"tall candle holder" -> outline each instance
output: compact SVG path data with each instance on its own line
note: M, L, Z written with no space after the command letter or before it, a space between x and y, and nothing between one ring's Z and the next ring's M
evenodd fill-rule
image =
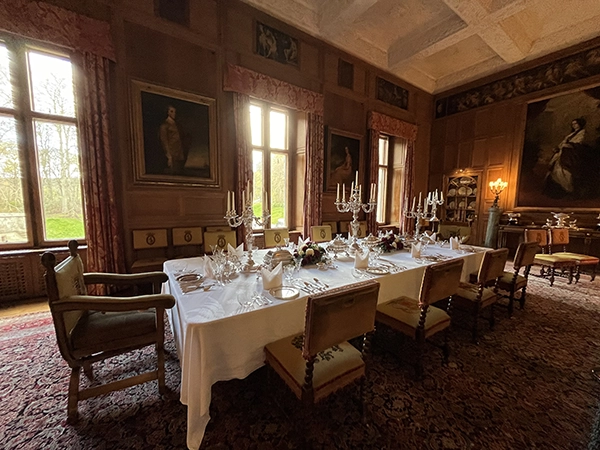
M245 232L245 242L247 250L247 260L242 270L247 272L257 269L252 255L254 244L253 223L263 228L271 216L267 208L268 200L266 192L263 195L263 211L261 217L255 216L253 210L253 196L248 183L247 190L242 191L242 211L240 215L237 214L235 208L235 196L233 192L228 192L228 208L224 217L230 227L236 228L243 224Z
M355 181L351 185L349 198L346 200L345 184L343 187L343 194L341 200L339 196L340 187L338 183L336 201L333 203L336 205L337 211L341 213L352 212L353 218L350 224L351 228L351 233L349 245L349 253L355 253L360 247L358 244L358 234L360 227L358 219L358 215L361 210L368 214L372 212L377 204L375 200L375 193L376 189L375 184L371 184L370 195L369 201L363 204L361 199L362 189L361 185L358 184L358 173L357 171Z
M408 201L405 202L404 216L410 219L415 219L415 238L420 238L421 220L427 220L435 222L440 221L437 217L437 206L444 203L443 195L442 193L438 196L437 188L435 192L429 192L426 198L423 201L421 192L419 195L419 201L415 210L416 197L413 199L412 208L408 210ZM431 210L429 210L428 206L431 206Z
M440 221L437 217L437 207L440 206L444 203L443 192L438 195L438 191L436 188L435 192L429 192L426 201L429 206L431 206L431 210L430 212L431 216L430 221L436 223ZM432 226L432 231L437 231L433 228Z

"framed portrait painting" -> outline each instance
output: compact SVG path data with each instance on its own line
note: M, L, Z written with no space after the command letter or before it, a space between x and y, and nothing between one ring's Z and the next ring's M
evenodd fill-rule
M325 164L325 174L324 179L325 191L335 191L338 183L341 185L345 183L348 190L351 184L355 179L355 173L360 170L362 136L334 129L327 127L327 146Z
M516 202L517 208L537 208L598 209L600 205L600 184L597 179L600 168L600 86L587 89L533 102L528 105L523 149L521 157Z
M213 99L135 80L132 80L132 132L134 144L135 182L142 184L173 184L209 186L217 186L217 160L216 103Z

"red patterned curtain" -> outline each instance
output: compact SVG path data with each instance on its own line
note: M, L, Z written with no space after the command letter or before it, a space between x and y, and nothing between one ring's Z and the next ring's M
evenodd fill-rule
M82 144L82 163L85 211L85 221L88 245L87 260L87 270L93 272L109 272L122 273L126 272L119 210L115 202L116 197L113 176L115 172L111 155L109 109L108 102L110 61L100 56L85 52L81 64L80 89L82 98L80 112L80 140Z
M370 130L374 130L378 132L407 139L407 148L405 166L404 188L402 198L398 199L400 212L404 206L403 203L405 198L412 198L413 194L414 170L414 151L418 128L417 125L406 122L374 111L370 111L368 117L368 126ZM408 219L404 217L399 226L402 232L408 231ZM373 147L371 147L372 153L376 153L377 150L373 151ZM371 164L374 164L372 159ZM374 171L372 166L371 171Z
M380 134L378 130L372 129L370 131L370 153L371 157L370 164L369 183L375 183L378 187L379 161L379 142ZM377 228L377 223L376 210L367 215L368 232L376 236ZM370 190L365 189L365 191L370 192Z
M324 168L324 123L323 116L318 114L308 113L307 118L306 145L305 183L304 204L304 220L303 235L306 239L310 235L311 226L320 225L322 216L322 192Z
M246 94L234 92L233 94L236 141L237 169L237 177L236 192L240 193L246 188L248 181L252 180L251 140L250 109L250 97ZM244 236L245 230L241 227L237 227L237 242L244 242ZM237 205L235 206L238 212L243 210L242 199L240 195L236 195Z

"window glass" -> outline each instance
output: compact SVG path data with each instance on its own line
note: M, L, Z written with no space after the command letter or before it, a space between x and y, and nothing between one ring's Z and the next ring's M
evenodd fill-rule
M13 106L12 90L10 78L9 55L8 51L5 45L0 44L0 107L12 108Z
M82 204L81 181L79 166L79 152L77 142L77 128L73 125L35 120L35 132L42 205L45 240L62 240L76 238L81 238L85 236Z
M19 160L19 155L15 122L12 117L0 116L0 244L8 244L28 242L26 217L22 187L22 175Z
M60 58L32 51L28 52L32 102L32 109L37 112L70 117L75 117L75 105L72 70L70 61Z
M287 227L287 184L288 162L288 155L280 153L271 153L271 180L270 178L271 189L270 201L271 205L271 227Z
M286 142L287 130L286 122L287 120L287 115L281 112L277 111L270 111L270 147L274 149L278 149L283 150L287 148Z
M253 146L263 146L262 129L262 108L255 105L251 105L250 108L251 132L251 140Z
M256 217L261 217L263 209L262 201L262 197L264 190L264 172L263 155L262 151L255 151L253 153L253 199L252 208ZM256 227L256 224L252 225Z

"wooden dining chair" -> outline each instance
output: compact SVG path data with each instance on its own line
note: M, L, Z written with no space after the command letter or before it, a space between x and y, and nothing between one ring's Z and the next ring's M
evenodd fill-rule
M497 281L504 274L504 270L508 255L508 248L502 248L495 250L490 250L485 253L481 263L476 282L474 283L460 283L459 287L456 293L453 297L455 307L470 312L472 319L472 339L474 343L478 343L478 323L484 309L489 307L490 315L488 319L491 330L494 325L494 305L497 301L499 296L497 290L498 290ZM491 285L494 287L487 287Z
M311 239L317 243L328 242L332 240L332 229L330 225L322 225L318 226L311 226Z
M289 239L289 230L281 228L277 228L273 229L264 229L265 248L281 247L285 245L285 239Z
M580 278L582 267L591 267L590 277L593 282L595 278L596 269L600 260L599 258L594 256L566 251L569 243L569 229L565 228L552 228L550 231L550 240L549 244L552 255L569 259L575 259L577 262L575 274L575 279L577 283ZM556 251L557 246L562 251Z
M376 321L386 325L416 341L418 351L416 368L417 378L423 378L423 367L422 356L425 344L429 338L441 331L445 331L443 350L444 363L448 362L449 353L448 334L450 323L451 305L452 297L457 291L462 273L463 259L455 259L427 266L423 276L418 300L404 295L377 306ZM447 310L430 305L448 298Z
M167 281L167 275L162 272L154 272L134 274L84 273L82 260L77 252L78 242L69 241L70 256L56 266L56 256L51 252L45 252L41 259L46 270L45 279L49 304L53 319L58 346L61 354L71 368L68 396L68 423L77 421L79 401L157 379L160 394L165 393L164 342L164 310L174 306L174 296L159 293L163 282ZM127 378L122 378L109 383L80 389L80 372L82 368L89 380L93 381L92 364L105 359L130 352L151 345L155 346L157 357L157 369ZM105 284L115 286L151 286L152 294L123 297L88 295L86 285Z
M550 283L552 287L557 275L568 277L568 284L572 283L574 272L578 263L576 258L569 257L552 254L551 247L549 244L549 232L545 229L524 229L525 241L534 241L538 243L541 249L542 253L537 253L534 259L534 265L541 265L540 276L544 278L548 278Z
M308 297L307 303L304 332L281 339L265 346L265 362L276 372L303 403L313 404L318 402L339 389L357 380L361 380L361 404L363 396L363 385L365 374L365 355L368 350L367 335L373 331L380 283L371 280ZM346 341L362 336L360 350Z
M522 242L518 247L513 262L513 271L504 271L503 275L498 280L498 289L503 291L508 292L507 298L509 299L508 308L509 317L512 316L514 310L515 292L522 291L518 299L522 310L524 307L526 296L526 290L530 269L534 262L535 257L540 247L535 240L530 242ZM521 275L521 269L524 269Z

